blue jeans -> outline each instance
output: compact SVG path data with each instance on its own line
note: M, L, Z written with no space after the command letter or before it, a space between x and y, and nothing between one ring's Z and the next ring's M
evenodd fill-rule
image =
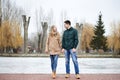
M79 74L79 70L78 63L77 59L76 52L73 52L71 48L70 50L65 50L65 59L66 71L67 74L70 74L70 55L71 55L73 63L74 63L75 74Z
M58 59L58 55L50 55L51 63L51 68L53 72L56 72L57 64Z

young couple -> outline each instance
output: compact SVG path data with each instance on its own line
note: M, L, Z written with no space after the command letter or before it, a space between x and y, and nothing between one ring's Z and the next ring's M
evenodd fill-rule
M57 30L56 26L52 26L48 37L46 43L46 48L45 52L50 54L51 64L52 74L52 78L55 79L56 77L56 73L57 63L59 55L61 52L65 54L65 58L66 72L65 78L69 78L70 76L70 55L71 55L73 63L74 63L75 74L77 79L80 79L79 72L79 68L77 58L76 52L76 48L78 44L78 35L77 30L72 27L71 26L71 22L68 20L67 19L64 23L64 25L66 29L63 34L62 41L62 45L61 47L60 35L57 31ZM61 49L62 47L62 51Z

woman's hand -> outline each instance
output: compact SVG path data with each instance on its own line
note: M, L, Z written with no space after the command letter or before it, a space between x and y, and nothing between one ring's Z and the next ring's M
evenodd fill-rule
M48 50L45 50L45 53L48 53Z

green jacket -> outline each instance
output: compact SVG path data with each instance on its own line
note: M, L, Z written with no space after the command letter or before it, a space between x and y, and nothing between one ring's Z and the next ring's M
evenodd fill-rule
M64 31L62 41L62 48L68 50L72 49L77 47L79 41L78 40L78 34L77 30L72 27L71 28Z

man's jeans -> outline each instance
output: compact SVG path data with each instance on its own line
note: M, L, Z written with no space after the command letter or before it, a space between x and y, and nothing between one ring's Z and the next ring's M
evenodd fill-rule
M70 50L65 50L65 55L66 67L66 73L69 74L70 74L70 55L71 55L73 63L74 63L75 74L79 74L79 70L78 63L77 59L76 52L73 52L71 48Z
M50 55L51 63L51 68L53 72L56 72L57 64L58 59L58 55Z

